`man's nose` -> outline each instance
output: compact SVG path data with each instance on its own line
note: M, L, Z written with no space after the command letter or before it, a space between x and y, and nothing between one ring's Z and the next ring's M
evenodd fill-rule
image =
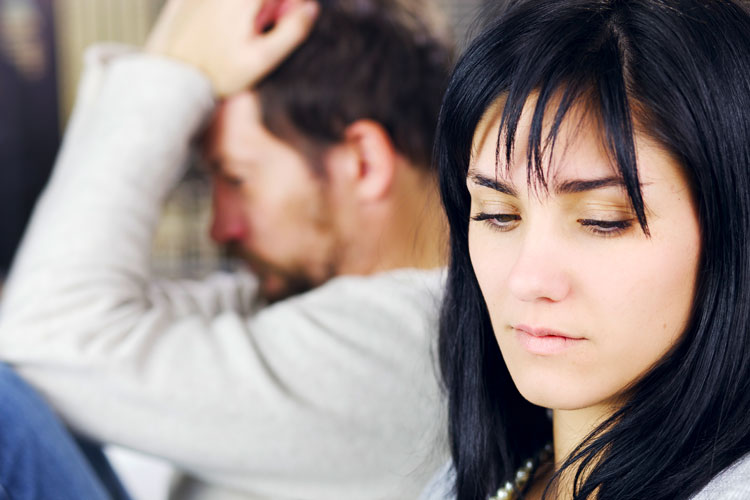
M541 234L527 234L522 241L508 280L509 291L519 300L526 302L540 301L557 302L561 301L569 295L571 288L570 274L565 268L562 256L564 244L549 235Z
M213 212L210 233L211 238L219 244L225 244L244 239L247 233L247 227L241 195L238 191L237 187L231 185L223 179L214 179L212 183L213 196L212 201Z

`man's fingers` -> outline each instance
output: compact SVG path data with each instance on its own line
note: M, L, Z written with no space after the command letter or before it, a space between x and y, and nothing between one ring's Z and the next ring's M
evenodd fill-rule
M211 0L168 0L145 48L154 53L173 58L194 66L204 72L210 80L217 94L223 96L254 85L280 63L306 38L316 19L319 8L316 0Z
M266 0L263 4L255 19L255 33L260 34L264 32L275 24L276 20L280 17L280 9L282 6L284 0Z
M263 60L269 64L269 71L283 61L296 47L302 43L312 29L320 8L317 2L313 0L304 0L282 14L270 31L252 42L260 50L251 56L257 58L259 53L262 54Z

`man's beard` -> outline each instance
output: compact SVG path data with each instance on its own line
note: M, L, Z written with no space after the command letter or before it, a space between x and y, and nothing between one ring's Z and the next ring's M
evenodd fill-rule
M320 284L315 281L300 268L287 268L274 264L247 250L237 243L231 243L226 246L225 254L228 258L232 259L249 268L259 281L259 293L269 304L309 291Z

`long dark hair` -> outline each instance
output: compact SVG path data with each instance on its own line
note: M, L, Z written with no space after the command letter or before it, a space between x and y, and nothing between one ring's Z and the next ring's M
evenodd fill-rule
M500 97L505 98L498 140L510 158L520 114L531 93L537 98L527 153L530 180L545 183L540 162L571 107L580 104L601 124L605 147L616 162L643 232L649 231L639 185L633 134L635 130L657 141L679 161L691 179L700 220L702 255L691 320L679 343L633 387L625 404L574 451L562 468L576 467L575 498L604 500L685 499L698 491L723 469L750 451L750 13L736 0L520 0L512 3L472 44L457 65L443 103L435 150L444 204L450 224L451 261L440 331L440 365L449 400L449 422L458 500L483 499L511 480L517 468L552 438L547 411L526 401L514 386L495 340L486 307L469 257L468 238L470 203L466 180L474 131L487 108ZM546 112L553 119L548 136L542 132Z

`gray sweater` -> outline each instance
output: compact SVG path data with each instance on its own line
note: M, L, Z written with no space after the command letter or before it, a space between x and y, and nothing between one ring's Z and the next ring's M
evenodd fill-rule
M689 500L750 500L750 455L747 455L715 477L709 484ZM435 477L421 495L419 500L452 500L456 497L452 493L454 474L451 464L447 463Z

